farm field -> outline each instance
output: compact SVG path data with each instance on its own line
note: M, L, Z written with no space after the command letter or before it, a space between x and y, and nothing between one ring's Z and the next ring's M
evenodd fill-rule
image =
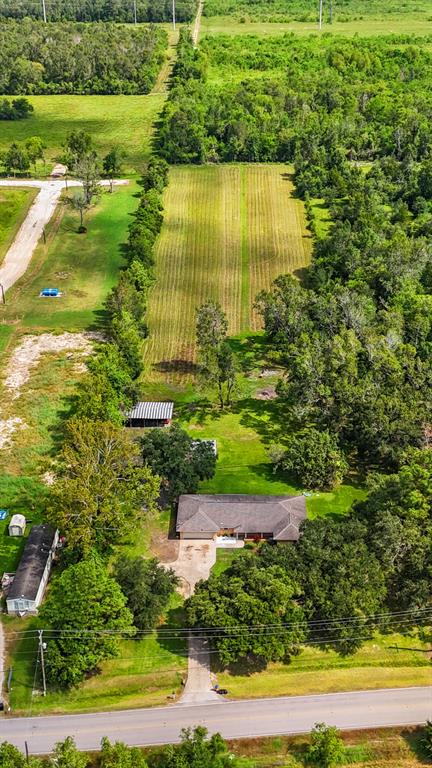
M333 651L322 651L318 647L306 646L298 657L294 657L289 664L277 663L271 664L263 671L255 671L239 666L229 671L217 672L218 682L221 686L228 689L232 698L245 698L271 696L316 694L349 690L359 690L392 687L431 685L431 675L430 662L426 655L409 650L413 647L426 648L414 633L410 636L396 634L376 635L374 639L366 642L358 652L350 656L344 657L339 656ZM401 650L397 651L393 646L398 646Z
M31 205L38 191L37 189L26 189L2 188L0 191L0 264L12 243L19 228L24 220Z
M281 273L297 272L309 263L311 248L311 238L307 231L302 202L292 196L293 188L287 165L230 165L195 167L173 167L170 172L170 182L165 195L165 218L156 253L156 283L150 300L148 318L150 333L146 351L147 377L170 379L191 369L194 360L195 316L197 307L209 298L219 301L227 314L230 334L257 329L260 323L253 308L255 297L259 290L269 287L273 279Z
M23 141L32 136L40 136L46 145L46 166L40 161L37 167L37 174L49 173L55 160L61 158L67 135L74 130L83 130L92 135L96 150L103 157L114 145L125 151L124 173L129 175L139 173L150 149L150 144L154 123L161 109L166 93L154 93L140 96L79 96L73 95L29 96L28 99L34 107L34 113L28 119L16 122L2 122L0 133L0 151L6 148L14 141Z
M323 33L344 36L358 35L363 36L402 35L415 35L423 36L432 34L432 23L431 14L407 15L402 15L360 18L324 25L322 32L319 31L317 21L292 21L288 22L274 21L261 21L248 18L242 23L237 17L225 16L203 17L201 25L200 40L204 37L223 34L228 35L245 35L272 36L290 33L301 35L318 35Z

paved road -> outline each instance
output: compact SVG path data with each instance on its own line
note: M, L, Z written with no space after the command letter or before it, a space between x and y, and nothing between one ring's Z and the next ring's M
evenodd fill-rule
M7 252L0 270L0 283L6 291L25 273L30 262L33 253L45 227L53 215L59 200L61 192L67 185L64 180L42 181L30 179L18 180L0 180L0 187L34 187L41 190L32 204L26 218L17 233L15 240ZM68 186L81 186L80 181L68 180ZM128 181L119 180L114 182L115 185L127 184ZM102 181L100 186L109 186L109 181Z
M96 750L103 735L139 746L172 743L178 740L180 730L184 727L202 724L212 732L219 731L226 738L233 738L309 732L316 722L325 722L343 729L352 729L389 726L404 726L422 723L432 716L432 688L393 689L300 697L290 697L230 702L220 701L212 704L192 706L176 705L169 707L67 716L55 716L35 718L3 718L0 722L0 741L6 739L24 751L26 740L31 754L48 753L56 742L72 734L80 749Z

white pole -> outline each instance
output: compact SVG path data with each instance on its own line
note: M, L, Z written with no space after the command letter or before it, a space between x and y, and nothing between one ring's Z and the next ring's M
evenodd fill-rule
M47 22L46 9L45 0L42 0L43 15L43 19L45 23Z
M43 695L46 696L46 683L45 670L44 655L45 645L43 641L43 630L39 630L39 646L41 661L42 674L43 684Z
M135 26L137 23L137 7L136 0L134 0L134 20Z
M173 27L174 32L176 29L176 13L175 4L175 0L172 0L172 11Z
M323 29L322 28L323 9L323 0L320 0L319 5L319 30Z

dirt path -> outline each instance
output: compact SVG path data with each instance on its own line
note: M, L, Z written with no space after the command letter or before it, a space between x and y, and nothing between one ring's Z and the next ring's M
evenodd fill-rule
M202 13L203 9L203 0L200 0L198 5L197 14L195 19L193 28L192 33L192 39L194 47L198 45L200 30Z
M161 68L155 84L149 95L162 94L160 93L167 94L169 89L169 81L176 56L176 50L179 34L178 28L175 30L171 30L168 34L168 46L166 58Z
M5 292L25 273L37 244L45 227L53 215L59 200L62 190L66 188L65 180L47 181L41 181L29 179L23 180L0 180L0 187L31 187L41 189L29 210L28 214L20 228L13 243L7 252L0 270L0 284ZM81 186L80 181L68 181L68 186ZM127 180L114 181L115 185L129 184ZM109 186L109 181L102 181L100 186Z

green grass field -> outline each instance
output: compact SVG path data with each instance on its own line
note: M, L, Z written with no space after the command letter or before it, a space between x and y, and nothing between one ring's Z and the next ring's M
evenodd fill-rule
M413 647L427 648L414 634L410 637L396 634L376 636L372 641L367 641L357 653L347 657L340 657L333 651L324 651L316 647L305 647L299 656L293 658L290 664L277 663L268 665L265 671L254 671L240 665L230 671L217 672L219 686L227 688L233 698L251 698L267 696L298 695L391 687L401 687L432 684L430 661L425 653L417 653L409 649ZM404 650L396 650L391 647L396 645Z
M127 232L132 212L137 208L136 185L132 184L115 189L112 195L106 190L87 218L88 233L78 234L78 215L61 203L47 228L47 242L39 244L26 273L7 294L7 305L0 308L0 320L3 324L0 333L11 324L16 332L78 330L99 327L105 298L108 292L115 283L119 268L123 261L122 247L127 238ZM39 291L45 286L58 286L64 294L60 299L44 300L39 297Z
M41 136L46 146L46 167L40 162L37 167L37 174L50 173L53 163L62 156L63 148L68 134L73 130L82 129L92 136L96 150L103 157L114 145L125 151L124 173L130 175L141 170L150 149L150 142L155 122L167 95L162 92L141 96L76 96L72 95L50 96L32 96L28 97L34 108L34 114L28 119L16 122L2 122L0 136L0 151L6 148L14 141L22 141L31 136Z
M38 192L36 189L26 189L2 188L0 191L0 264L2 261L7 251L12 243L19 228L24 220L31 205Z
M432 35L432 13L427 14L401 15L390 15L383 17L368 17L349 20L344 22L336 21L332 24L324 24L322 32L319 32L317 23L312 21L300 22L295 21L285 22L255 21L250 17L242 24L238 18L226 16L203 17L201 27L200 40L205 36L222 34L231 35L241 35L250 34L262 36L272 36L293 33L301 35L321 34L325 33L337 35L350 36L356 35L367 36L402 34L417 36Z
M146 350L147 376L170 380L172 374L182 373L194 359L195 321L197 307L209 298L219 300L227 315L231 334L258 328L259 322L252 306L259 290L270 286L272 280L279 274L301 270L310 261L311 239L307 233L302 202L292 196L293 189L287 165L231 165L195 167L173 167L170 173L170 182L165 195L165 220L157 246L156 283L150 301L148 316L150 334Z

